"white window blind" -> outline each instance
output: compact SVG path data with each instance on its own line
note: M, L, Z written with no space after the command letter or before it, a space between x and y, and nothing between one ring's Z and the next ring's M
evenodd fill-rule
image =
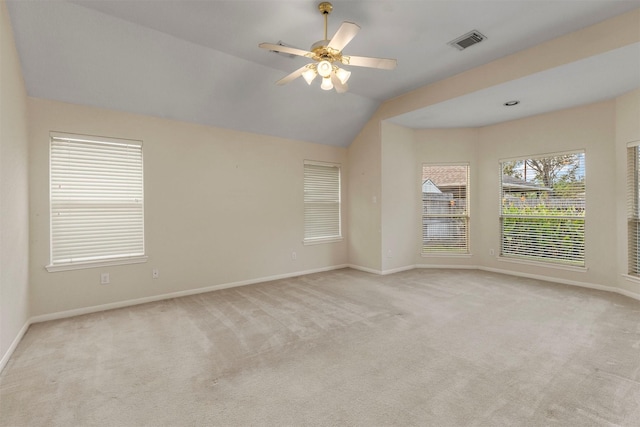
M50 142L50 197L51 219L51 266L79 264L143 256L144 252L143 169L142 142L59 134L52 134Z
M573 152L532 158L525 158L501 162L501 256L529 260L576 266L584 266L585 240L585 152Z
M640 276L640 205L640 150L637 142L627 148L627 183L628 229L628 271L629 275Z
M304 242L317 242L341 238L341 215L340 211L341 195L340 165L305 161L304 166Z
M452 254L469 252L469 169L469 165L422 165L422 254Z

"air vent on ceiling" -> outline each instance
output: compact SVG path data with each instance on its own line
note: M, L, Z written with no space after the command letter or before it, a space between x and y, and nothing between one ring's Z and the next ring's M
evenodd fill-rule
M459 50L463 50L482 41L487 38L477 30L474 30L470 32L463 35L448 43L448 44L453 46Z

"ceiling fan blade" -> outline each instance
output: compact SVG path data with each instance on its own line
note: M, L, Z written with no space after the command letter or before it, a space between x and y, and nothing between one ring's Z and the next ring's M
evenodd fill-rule
M337 93L343 93L347 91L348 87L347 83L343 84L340 80L335 74L336 73L332 73L331 76L331 81Z
M342 63L346 65L375 68L382 69L391 70L395 68L397 64L397 59L376 58L372 57L350 56L342 56Z
M260 48L267 49L271 51L286 53L299 56L307 57L311 58L314 54L311 52L300 49L269 43L260 43L259 46Z
M353 39L360 29L360 27L355 23L344 21L340 27L334 35L328 45L329 48L334 49L338 51L342 51L347 44Z
M282 85L286 84L295 79L301 76L303 72L307 70L307 65L304 66L291 73L275 83L278 85Z

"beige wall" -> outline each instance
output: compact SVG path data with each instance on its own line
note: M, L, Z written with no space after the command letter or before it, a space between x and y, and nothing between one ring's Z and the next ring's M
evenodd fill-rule
M304 159L342 163L344 177L348 176L347 149L276 138L38 99L29 99L30 137L31 264L32 312L34 316L233 283L322 269L347 264L347 241L303 246L303 163ZM49 261L48 148L50 131L54 131L142 140L144 156L145 200L145 240L148 263L50 273L43 268ZM100 285L100 272L110 272L110 285ZM160 279L152 279L152 268L159 268ZM343 232L348 233L347 221L343 221ZM344 185L343 200L349 199ZM298 259L291 260L294 250ZM347 208L343 203L343 219Z
M379 245L369 245L379 253L368 258L380 258L380 271L399 269L409 262L404 256L394 260L387 258L389 248L404 247L415 251L413 265L431 267L440 266L477 267L534 276L546 277L568 283L600 287L612 287L640 294L636 283L622 278L620 273L626 271L626 259L621 266L623 249L626 258L626 227L623 206L624 202L624 161L620 146L638 134L638 92L609 101L476 129L457 129L403 130L386 123L386 119L420 108L639 42L640 8L630 12L418 89L383 103L367 125L366 129L382 128L382 132L368 132L366 145L362 143L362 135L350 148L350 160L358 155L377 156L377 150L381 150L381 215L378 227L382 235ZM583 149L587 152L588 209L586 227L587 248L585 269L564 269L509 262L490 254L491 250L499 254L498 187L498 162L505 158L567 151ZM418 176L421 163L452 163L469 162L471 166L471 256L422 257L416 250L415 235L419 236L420 224L419 215L410 218L407 212L416 212L416 196L411 196L416 181L408 182L410 175ZM355 208L349 217L353 232L355 227L372 232L377 225L368 221L366 228L356 224L363 218ZM413 139L414 170L402 169L409 164L410 149L396 141ZM411 235L408 225L411 220L415 225L415 234ZM615 233L610 225L613 218L616 224Z
M478 161L479 176L475 188L480 202L476 217L480 217L482 232L476 249L483 254L482 265L491 268L602 286L616 286L616 233L610 223L616 218L615 173L615 101L607 101L486 127L479 130ZM586 176L585 260L586 269L555 268L538 265L509 262L497 257L487 257L488 251L493 248L498 253L500 235L498 217L499 204L498 179L498 167L500 160L516 157L557 153L584 149Z
M416 230L420 223L420 188L419 173L415 166L414 131L388 122L382 122L382 178L381 197L382 271L386 273L413 267L415 263L415 255L420 252L420 237Z
M640 89L616 99L475 129L435 129L411 130L383 123L382 141L383 155L383 206L382 225L383 234L382 257L390 241L393 245L415 248L420 235L419 215L411 220L406 212L415 212L420 195L415 187L420 182L421 163L469 163L471 167L470 240L470 256L414 256L413 265L425 267L474 267L528 276L545 278L571 284L622 290L640 297L640 283L623 277L626 267L626 143L640 139ZM585 234L586 246L585 260L586 268L558 267L537 263L520 262L499 257L500 246L499 209L499 162L506 159L557 153L584 150L586 154L587 209ZM393 269L401 266L383 262L384 269ZM414 149L410 150L402 143L412 140ZM413 156L413 164L408 166L409 156ZM388 207L386 193L392 198Z
M478 130L471 128L466 129L424 129L415 131L415 157L414 167L418 177L421 181L421 170L422 164L470 164L470 202L469 206L470 218L469 226L470 238L470 255L438 256L422 256L419 249L414 259L416 265L433 267L437 266L466 267L478 265L480 261L480 256L482 252L477 245L484 222L480 216L477 191L473 191L478 178L477 156L478 148ZM418 246L421 242L420 234L421 229L420 218L418 220L415 233L418 239ZM416 198L421 196L419 188Z
M640 89L635 90L619 97L616 100L616 140L621 143L626 143L640 140Z
M0 5L0 370L2 369L29 318L29 280L28 271L29 246L28 166L28 149L26 93L5 2L1 0Z
M616 169L615 177L616 181L617 220L616 234L618 238L617 248L618 278L617 283L620 288L640 295L640 281L626 276L628 269L628 249L626 237L627 233L627 216L628 212L626 200L627 196L626 188L627 184L626 166L627 158L627 145L633 142L640 143L640 88L616 99L615 109L616 115L615 127L616 131L615 141Z
M348 236L349 254L349 262L352 266L374 272L381 272L381 209L380 205L381 193L381 160L380 127L378 123L369 122L363 129L348 149L348 161L349 167L348 184L349 188L348 215L349 231Z

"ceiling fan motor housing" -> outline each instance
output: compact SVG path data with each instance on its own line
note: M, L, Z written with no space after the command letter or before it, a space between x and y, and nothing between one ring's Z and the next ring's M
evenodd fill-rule
M311 47L310 51L314 53L313 59L320 61L325 60L332 63L335 62L342 62L342 57L341 52L334 49L328 47L330 40L321 40L314 43Z

